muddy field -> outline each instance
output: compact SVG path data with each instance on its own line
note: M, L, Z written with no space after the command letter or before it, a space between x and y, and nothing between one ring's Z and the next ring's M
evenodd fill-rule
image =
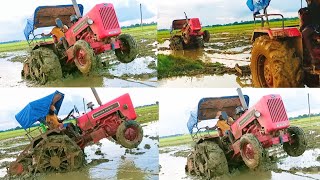
M66 75L65 78L50 82L43 86L50 87L104 87L157 87L157 69L156 71L157 64L155 52L156 52L156 32L155 28L149 28L142 30L140 28L136 30L131 30L130 34L134 37L138 45L139 50L138 57L132 62L127 64L123 64L119 62L113 52L108 52L101 55L100 57L102 61L103 67L90 75L85 77L78 72ZM0 53L0 87L36 87L40 86L39 84L23 80L21 77L21 71L23 66L22 62L26 59L29 53L27 49L23 51L5 52Z
M268 180L283 179L291 179L295 180L302 179L308 179L312 180L316 179L320 179L320 124L318 123L316 129L315 127L311 128L309 127L304 129L308 143L307 149L302 156L296 157L291 157L286 154L283 150L281 146L273 147L268 150L270 157L271 164L267 166L272 170L266 171L250 171L247 167L243 166L236 169L232 169L229 175L225 175L222 177L217 178L220 179L237 180L241 179L248 180L253 180L258 178ZM185 173L186 157L190 152L192 145L186 145L174 146L159 148L160 158L160 178L166 179L170 178L175 179L199 179L199 177L194 176L190 176Z
M204 49L189 50L179 51L173 51L169 50L169 40L167 40L162 43L158 45L159 52L158 53L167 55L171 54L171 55L189 58L189 59L200 60L204 62L209 62L213 63L218 62L223 64L229 68L234 68L237 63L240 66L248 66L250 62L251 45L250 38L250 34L252 31L243 33L219 33L211 34L210 42L205 44ZM235 74L213 75L199 75L191 77L187 76L178 77L166 78L159 80L159 86L162 87L218 87L252 87L251 77L240 77Z
M89 146L84 149L86 156L87 165L78 171L74 172L54 174L39 174L35 175L35 179L43 180L44 179L48 180L53 179L65 180L78 179L84 180L97 179L158 179L159 173L159 166L158 164L159 160L158 151L159 137L157 129L158 129L158 122L154 120L154 122L143 124L144 137L139 147L131 150L126 149L106 139L101 140L98 144L94 144ZM0 141L0 179L6 179L6 167L10 162L14 161L16 157L24 148L29 142L25 137L17 137L12 139L8 139ZM12 143L13 140L16 143Z

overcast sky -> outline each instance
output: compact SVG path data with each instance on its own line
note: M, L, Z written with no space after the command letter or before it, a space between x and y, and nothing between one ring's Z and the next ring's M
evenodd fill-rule
M79 111L83 111L83 98L85 98L85 104L91 101L96 105L98 104L90 88L27 88L0 88L0 97L1 101L0 106L0 130L8 129L13 128L19 125L14 116L19 112L30 102L38 99L53 93L57 90L65 94L64 100L60 110L59 115L63 117L76 105ZM99 95L101 99L102 103L106 103L111 100L126 93L130 94L134 107L152 104L156 103L157 99L156 89L148 88L149 89L141 88L132 88L128 89L124 88L96 88Z
M158 14L158 29L169 29L173 19L179 19L184 18L184 12L186 12L189 17L198 17L202 23L202 25L206 25L221 24L232 23L236 21L247 20L253 20L252 14L246 5L247 0L187 0L158 0L159 7ZM297 17L297 13L300 8L300 0L272 0L269 7L268 12L273 13L282 13L286 17ZM303 0L303 1L305 5L305 0Z
M205 97L216 97L237 95L236 89L231 88L227 89L221 89L217 88L213 89L172 89L166 88L168 89L162 89L159 94L160 110L160 136L164 136L177 134L188 133L187 126L187 122L191 111L195 110L198 104L199 100ZM308 114L307 94L310 93L311 113L320 113L320 102L319 89L242 89L243 93L249 96L250 100L249 107L255 104L263 95L274 94L280 94L282 98L289 117L293 117L304 114ZM214 122L210 125L213 126Z
M26 19L30 18L38 6L51 5L59 5L70 4L73 2L70 0L52 0L48 1L38 0L6 0L0 7L0 26L2 27L0 31L0 42L4 41L15 40L25 40L23 33L26 23ZM107 3L112 3L115 7L121 26L125 26L138 23L140 22L140 16L139 5L141 2L143 9L143 17L145 22L149 22L156 21L157 13L156 0L96 0L77 0L78 4L83 4L84 8L84 14L88 12L95 4L109 2Z

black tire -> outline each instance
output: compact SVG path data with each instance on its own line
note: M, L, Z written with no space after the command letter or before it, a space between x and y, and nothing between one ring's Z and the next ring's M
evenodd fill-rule
M183 41L181 36L174 36L170 38L170 42L169 46L171 50L177 51L182 50L184 49L183 45Z
M196 45L196 48L203 48L204 46L204 40L202 38L198 37L197 37L195 41Z
M90 46L87 42L83 40L78 40L74 45L73 50L74 56L74 60L75 64L79 71L85 75L87 75L91 70L93 66L94 68L96 58L95 57L93 49Z
M136 42L131 35L127 34L121 34L118 38L121 42L121 48L115 50L115 54L120 62L125 63L129 63L133 61L136 57L138 53L138 48Z
M117 142L123 146L123 147L131 149L134 148L138 147L138 146L141 142L143 138L143 130L140 124L135 121L131 120L127 121L123 121L125 122L121 123L117 130L116 134L116 138ZM127 130L133 130L134 135L133 139L128 139L128 137L126 137L126 134Z
M72 140L68 136L64 135L53 135L41 140L33 149L35 159L37 163L34 168L36 171L43 172L65 172L74 170L78 169L82 167L85 161L83 152L81 148Z
M255 169L262 165L263 159L264 161L265 153L264 155L265 152L258 139L252 134L244 134L240 139L240 152L242 159L247 166L251 169Z
M204 176L208 179L212 179L212 178L227 174L229 173L228 163L225 155L223 151L219 146L219 145L214 142L209 141L205 141L196 145L195 144L194 150L188 157L187 164L185 168L186 172L190 174L195 174L199 176Z
M56 55L52 49L44 47L40 47L40 48L33 50L32 49L31 55L26 63L28 64L29 74L28 72L24 72L24 74L27 74L32 80L36 81L42 85L46 84L48 81L52 81L63 78L62 77L62 71L60 63L57 55ZM26 66L26 64L23 65Z
M210 34L208 30L205 30L203 36L203 41L206 43L208 43L210 39Z
M292 126L287 129L287 130L291 137L293 141L293 143L287 142L284 143L283 146L284 151L287 152L288 155L293 157L297 157L301 155L305 152L307 145L304 132L303 131L301 128L293 126Z
M268 87L272 88L287 87L302 87L303 72L302 67L301 58L296 56L294 48L290 48L288 42L276 40L272 40L267 36L259 36L255 41L253 45L251 58L251 62L250 66L252 75L252 80L254 87L259 87L263 88Z

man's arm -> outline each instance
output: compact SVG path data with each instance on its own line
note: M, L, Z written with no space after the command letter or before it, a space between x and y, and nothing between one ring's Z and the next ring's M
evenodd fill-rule
M43 33L40 35L43 37L49 37L53 34L51 32L47 34Z
M217 124L216 126L209 128L211 127L206 126L206 130L216 130L217 128Z

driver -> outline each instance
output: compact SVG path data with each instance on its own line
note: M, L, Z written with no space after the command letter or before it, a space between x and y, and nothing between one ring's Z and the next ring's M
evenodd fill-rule
M67 26L62 24L62 21L58 18L55 19L56 24L55 28L54 26L50 33L46 34L42 33L41 35L44 37L46 37L53 36L54 42L57 43L62 43L64 47L64 48L68 49L67 48L64 42L65 40L65 33L68 29L68 27ZM61 27L63 28L60 28Z
M312 35L318 30L320 23L320 1L318 0L306 0L308 6L307 8L303 9L299 10L299 14L301 18L305 10L306 9L308 10L309 16L307 19L302 18L301 19L306 22L302 22L303 26L301 28L304 43L311 57L311 63L314 69L316 70L320 70L320 68L319 63L320 65L319 58L318 60L314 51L313 52L312 41Z
M51 105L49 111L48 115L46 117L46 122L50 130L53 129L62 129L63 127L63 120L59 120L59 119L56 114L56 109L54 105Z
M218 128L220 128L222 132L224 135L228 135L228 131L230 130L230 126L227 121L228 120L228 116L226 112L218 111L216 115L216 116L218 119L217 123L214 127L210 128L207 125L206 129L209 130L214 130Z

